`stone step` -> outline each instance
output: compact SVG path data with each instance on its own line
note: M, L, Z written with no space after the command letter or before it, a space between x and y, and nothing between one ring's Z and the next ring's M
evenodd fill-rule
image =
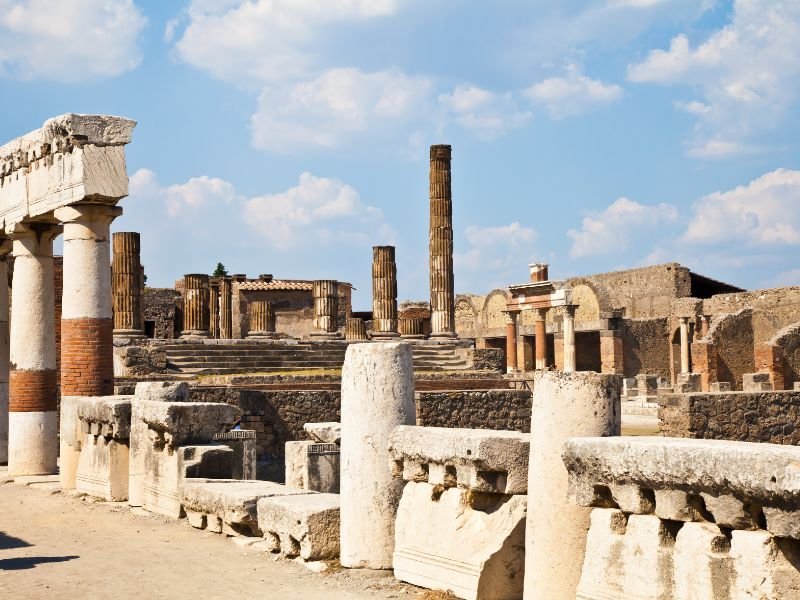
M177 368L183 371L194 369L221 368L235 368L239 372L251 370L270 370L274 368L288 367L299 368L330 368L337 369L342 367L342 363L335 361L292 361L270 362L250 362L246 363L231 361L218 361L210 363L186 363L179 365L170 365L174 368Z

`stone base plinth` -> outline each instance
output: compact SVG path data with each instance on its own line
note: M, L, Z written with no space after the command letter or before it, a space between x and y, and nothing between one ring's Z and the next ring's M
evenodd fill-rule
M399 340L400 334L396 332L372 332L371 339L375 341L395 341Z
M422 334L411 334L407 335L402 335L400 336L402 340L423 340L427 337L426 336Z
M438 332L436 333L431 333L429 337L432 339L458 339L458 334L454 332Z
M341 332L313 332L309 334L309 338L313 340L342 340L343 336Z
M181 332L181 339L206 339L211 337L209 331L199 330L185 330Z
M113 336L116 338L145 338L147 337L142 330L125 329L113 329Z
M275 332L257 331L252 331L247 333L247 339L263 339L276 340L286 336Z

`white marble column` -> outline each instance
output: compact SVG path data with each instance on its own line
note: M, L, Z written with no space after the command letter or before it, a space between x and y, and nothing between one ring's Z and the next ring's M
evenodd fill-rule
M546 315L547 309L535 309L535 370L542 370L547 368L547 360Z
M574 372L576 369L576 360L575 337L574 322L575 306L566 306L563 321L563 352L564 356L563 363L563 368L564 372Z
M9 371L10 367L9 346L9 295L7 258L13 244L7 239L0 239L0 464L6 464L8 460L9 395Z
M688 323L688 317L680 317L680 366L682 374L690 373L689 340Z

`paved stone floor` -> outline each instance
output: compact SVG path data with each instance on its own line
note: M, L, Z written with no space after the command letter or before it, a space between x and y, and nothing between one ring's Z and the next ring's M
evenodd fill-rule
M7 481L5 468L0 467L0 598L49 599L110 599L147 598L200 599L257 598L303 600L345 600L403 598L412 599L425 597L420 589L399 583L390 578L346 571L318 574L288 560L275 560L272 555L242 548L221 536L191 529L185 521L175 522L148 515L133 514L124 504L94 503L60 493L54 483L23 485Z

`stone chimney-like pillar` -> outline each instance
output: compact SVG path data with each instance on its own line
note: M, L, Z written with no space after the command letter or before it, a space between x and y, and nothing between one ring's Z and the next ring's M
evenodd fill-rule
M181 334L181 338L208 338L210 334L209 292L209 276L205 274L186 274L184 278L183 300L184 304L184 328Z
M62 230L55 224L35 224L17 224L7 231L13 242L14 269L12 291L13 317L10 328L10 363L14 366L9 379L9 418L8 471L10 476L55 474L57 470L58 446L57 387L55 329L55 305L53 259L53 240Z
M232 339L232 278L228 276L220 277L219 288L220 293L219 306L220 304L219 312L220 330L219 335L220 339Z
M113 234L112 288L113 302L114 336L125 337L140 337L144 336L142 316L142 270L140 262L140 234L136 232L118 232Z
M315 280L312 285L314 306L313 311L313 321L314 331L310 336L314 338L338 339L342 336L338 333L338 284L336 280Z
M8 463L9 385L9 371L10 367L9 346L9 304L8 267L7 260L12 244L10 240L0 237L0 464Z
M398 323L397 310L397 292L395 250L394 246L375 246L373 250L372 281L373 287L373 339L395 338L400 336L397 330Z
M535 369L539 370L547 368L546 313L546 309L535 309Z
M430 149L430 225L429 240L430 262L431 324L431 337L442 337L451 338L456 337L455 329L453 253L452 206L451 181L451 145L433 145Z
M265 300L253 300L248 303L249 307L249 312L250 328L247 337L266 338L276 338L276 320L274 306L273 302Z
M219 310L220 286L218 281L209 282L209 302L210 324L210 333L212 338L217 339L220 337L220 319Z
M575 335L574 324L575 306L566 306L563 318L563 371L568 373L576 371L576 358Z

